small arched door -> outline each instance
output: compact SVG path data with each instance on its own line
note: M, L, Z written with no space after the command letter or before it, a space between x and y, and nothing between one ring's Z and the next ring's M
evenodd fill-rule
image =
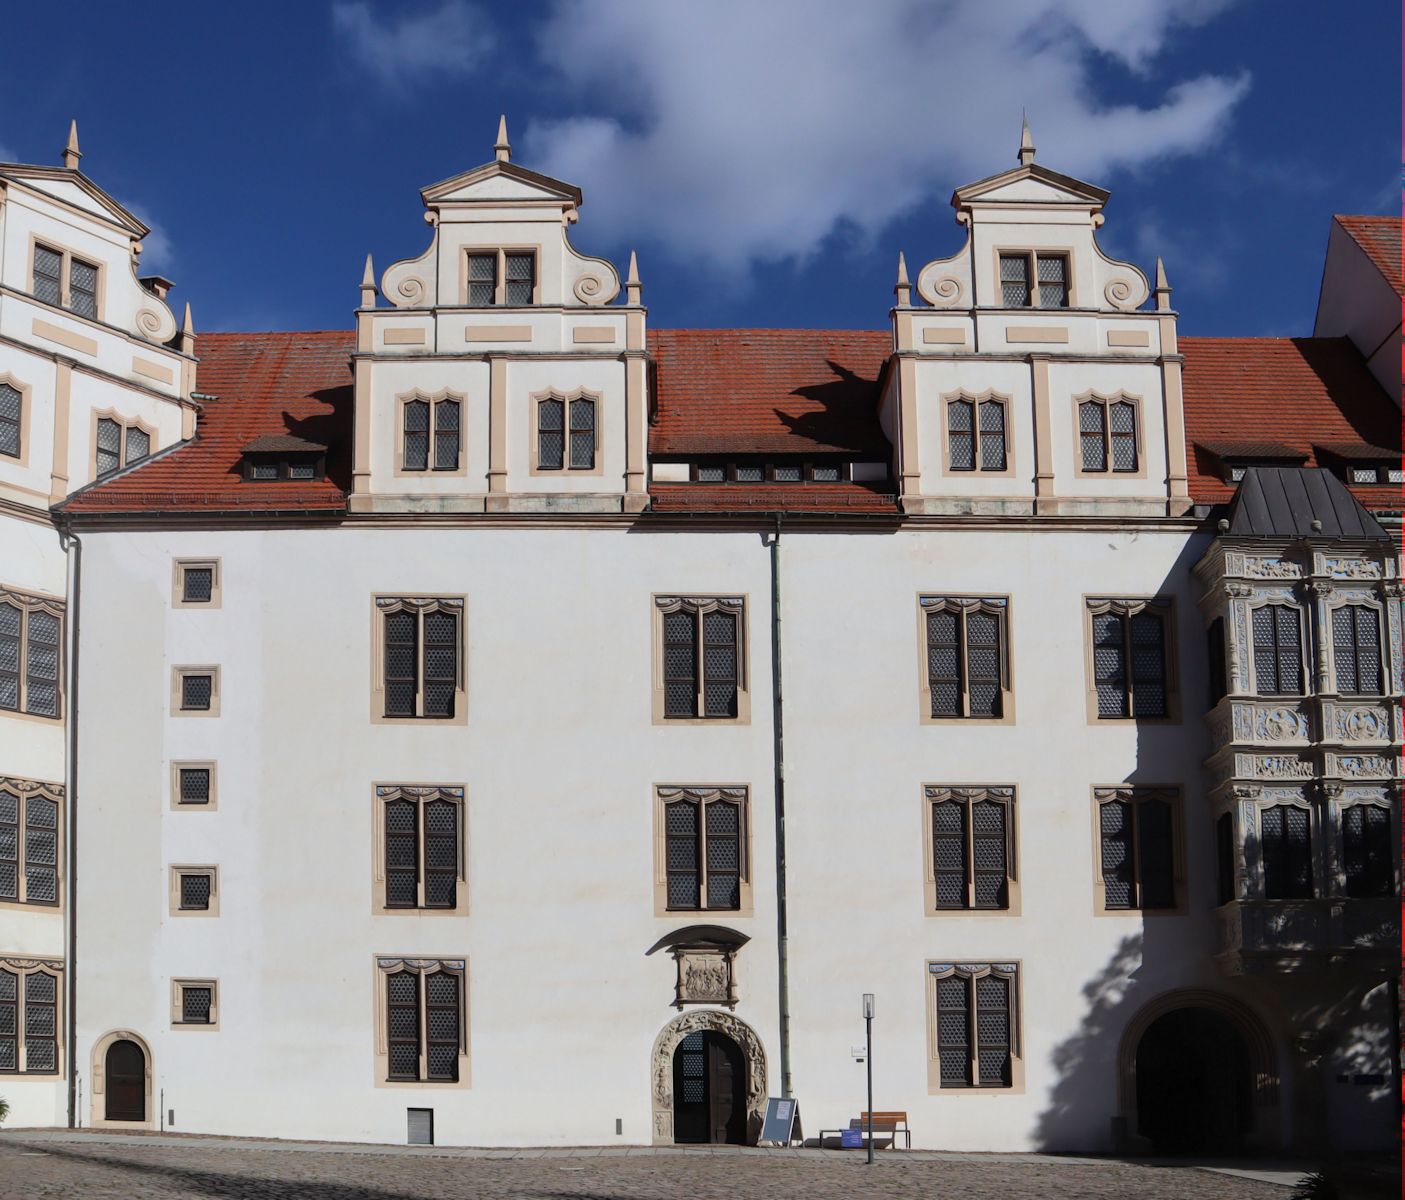
M105 1120L141 1122L146 1121L146 1059L143 1050L134 1041L124 1039L115 1041L108 1047L105 1058Z
M1188 1007L1171 1011L1156 1019L1143 1034L1136 1051L1136 1084L1138 1132L1160 1152L1179 1153L1229 1152L1239 1148L1252 1123L1252 1082L1250 1058L1244 1039L1229 1017L1207 1008Z
M677 1046L673 1058L674 1138L677 1143L704 1144L743 1144L746 1139L745 1061L741 1049L733 1039L720 1032L708 1030L689 1033Z

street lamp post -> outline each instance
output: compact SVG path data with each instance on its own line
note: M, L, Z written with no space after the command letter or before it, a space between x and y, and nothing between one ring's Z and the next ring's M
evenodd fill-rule
M863 1013L866 1030L865 1059L867 1075L867 1163L871 1164L875 1161L873 1135L873 1074L872 1051L872 1024L874 1013L874 995L866 992L863 996Z

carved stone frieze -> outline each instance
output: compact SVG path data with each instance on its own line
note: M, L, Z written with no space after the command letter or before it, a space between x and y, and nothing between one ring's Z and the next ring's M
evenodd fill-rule
M1323 557L1321 570L1334 579L1371 580L1382 578L1383 571L1379 563L1370 560L1334 557Z
M1332 707L1332 728L1336 737L1344 741L1384 741L1390 739L1390 723L1388 711L1384 707L1367 706Z
M1301 565L1293 561L1276 558L1263 558L1246 556L1243 563L1242 574L1248 578L1271 579L1300 579L1304 573Z
M1312 778L1314 774L1313 764L1295 755L1263 755L1261 756L1248 756L1252 769L1250 773L1254 778L1272 780L1307 780Z
M1379 778L1386 779L1394 776L1393 761L1382 755L1374 754L1357 754L1339 755L1333 754L1328 756L1327 773L1340 778Z

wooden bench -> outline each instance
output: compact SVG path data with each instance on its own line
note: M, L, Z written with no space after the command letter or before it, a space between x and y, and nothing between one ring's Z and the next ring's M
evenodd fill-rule
M911 1149L911 1133L908 1124L908 1114L904 1111L875 1111L871 1114L864 1112L849 1121L848 1131L858 1130L867 1138L869 1126L869 1117L872 1116L872 1129L875 1142L881 1135L890 1137L892 1147L896 1146L897 1135L903 1135L906 1149ZM841 1136L844 1130L840 1129L819 1130L819 1140L822 1147L827 1135Z

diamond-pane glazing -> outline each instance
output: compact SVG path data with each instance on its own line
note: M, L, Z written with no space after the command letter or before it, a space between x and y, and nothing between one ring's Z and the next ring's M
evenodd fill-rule
M59 305L60 299L61 255L44 247L36 246L34 250L33 270L34 274L34 296L46 304Z
M53 1004L56 999L56 981L55 977L46 973L41 972L29 975L26 987L26 999L30 1002L44 1004Z
M126 431L125 437L126 445L126 465L130 466L148 456L150 452L150 435L143 430L135 427L129 427Z
M1002 302L1005 307L1024 307L1029 305L1028 259L1023 255L1001 255L1000 260L1000 273L1002 296Z
M18 639L21 623L21 612L17 606L5 602L0 604L0 636L11 636Z
M1006 466L1006 447L1004 417L1004 406L997 401L985 401L979 405L981 469L989 471L1003 471Z
M0 383L0 454L16 457L21 455L20 422L21 393L9 384Z
M55 1009L51 1002L47 1004L35 1004L32 994L26 996L25 1015L25 1032L27 1036L41 1038L52 1038L55 1033ZM34 1068L33 1055L34 1046L30 1044L29 1067ZM42 977L37 975L31 975L30 980ZM32 993L32 985L27 988L27 993Z
M13 1071L17 1069L17 1042L12 1038L6 1038L0 1037L0 1071Z
M56 831L30 828L26 832L25 842L26 846L26 865L55 866L57 861L57 836Z
M190 873L180 875L180 905L181 909L204 910L209 908L211 892L211 880L210 875Z
M203 674L186 674L181 677L181 709L195 711L207 710L211 707L212 693L212 676Z
M457 1079L457 1048L443 1045L431 1045L427 1052L428 1077L436 1080L449 1081Z
M574 469L591 469L594 465L595 441L593 433L573 430L570 435L570 466Z
M1133 906L1132 814L1131 805L1120 800L1103 803L1098 811L1101 837L1101 868L1105 891L1105 906L1109 908L1125 908Z
M181 991L182 1020L186 1023L199 1024L209 1024L210 1014L212 1003L212 989L208 987L184 986Z
M965 400L954 400L948 404L948 422L949 432L955 433L959 432L970 433L973 427L973 402Z

